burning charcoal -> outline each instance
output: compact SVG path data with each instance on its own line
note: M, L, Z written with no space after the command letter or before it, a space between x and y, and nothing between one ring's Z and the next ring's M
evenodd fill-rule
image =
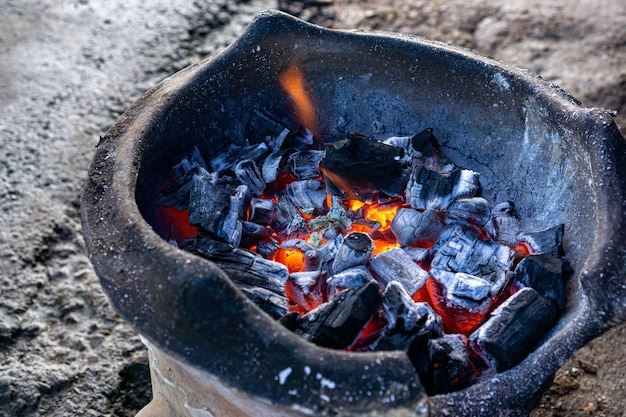
M352 344L364 327L370 320L379 308L381 297L378 284L373 280L359 287L347 289L336 294L327 302L303 316L297 332L302 334L305 339L321 346L340 349L345 348Z
M343 289L356 287L364 284L374 279L365 266L356 266L335 274L328 278L327 282L330 286Z
M229 212L230 206L230 186L212 183L204 176L194 176L190 193L189 210L189 225L200 227L215 236L218 232L219 227Z
M292 202L304 212L311 215L315 213L319 214L323 209L326 202L326 193L323 182L319 180L306 180L293 182L287 185L286 190Z
M182 210L187 209L189 205L189 198L193 182L193 180L196 176L205 178L206 181L214 183L217 181L217 176L209 173L202 168L196 167L188 172L174 183L169 185L165 189L158 193L153 203L168 207L173 207Z
M423 248L415 247L417 248L409 247L403 247L402 249L406 252L413 261L417 263L425 261L429 258L431 254L431 250L428 248Z
M269 155L263 162L261 169L263 179L267 185L268 184L276 180L280 171L283 169L287 162L289 154L293 153L292 148L275 152Z
M543 336L556 322L557 312L553 303L531 288L527 287L517 292L508 299L493 312L491 318L470 336L470 341L478 346L494 368L499 372L507 370L519 363L535 346Z
M223 152L219 154L211 160L209 164L212 171L215 172L220 173L235 166L239 161L246 160L254 161L259 159L268 152L268 146L264 143L260 143L250 146L239 146L232 144Z
M299 181L310 180L318 178L322 175L319 170L319 164L325 152L321 150L309 150L305 151L297 152L290 155L288 161L290 171Z
M421 166L415 166L412 172L406 190L406 202L414 208L423 210L427 209L441 211L446 210L450 204L454 199L472 197L475 195L479 188L478 178L479 174L473 171L465 170L455 170L448 175L443 175Z
M549 253L525 256L517 266L514 273L514 278L523 285L532 288L554 303L558 310L562 310L565 305L565 289L564 278L570 267L567 262Z
M192 152L184 157L180 162L172 167L172 172L178 179L183 177L194 168L199 167L207 171L208 168L204 159L201 155L199 149L194 146Z
M400 208L391 223L391 229L396 237L398 243L402 246L408 246L422 243L426 246L430 246L437 238L443 227L438 215L434 211L428 210L424 211L420 211L410 208Z
M387 145L374 139L352 133L348 138L328 144L320 164L321 170L330 193L367 201L375 199L380 191L389 196L394 197L403 196L407 180L407 175L401 161L404 155L404 149Z
M329 229L325 235L326 240L327 238L327 243L320 247L317 251L319 263L319 268L323 271L328 272L331 268L331 266L336 256L339 247L342 242L342 237L336 233L333 229Z
M473 373L469 352L466 346L466 339L462 335L454 334L449 334L437 339L433 339L428 342L428 348L430 363L428 378L421 378L427 391L431 394L435 392L442 394L447 393L467 385Z
M428 273L415 264L409 256L400 248L394 248L374 256L370 261L370 267L385 286L392 281L399 281L408 293L412 296L423 286L428 277Z
M564 225L560 223L560 225L538 231L528 232L523 232L518 235L518 240L527 243L530 247L533 253L537 253L552 252L558 255L562 255L562 248L564 229Z
M492 210L492 219L498 241L511 247L517 245L518 241L518 235L520 231L519 222L515 208L514 203L510 201L496 204Z
M262 225L269 225L273 223L275 219L275 203L269 199L252 198L250 202L250 221Z
M396 147L404 148L405 152L410 148L411 142L411 137L409 136L402 136L398 137L394 136L395 137L390 137L382 141L384 144Z
M246 127L246 136L255 143L266 142L270 149L274 152L280 149L290 132L290 126L285 122L266 111L258 109L254 109Z
M276 205L276 230L281 237L292 238L305 238L309 233L306 222L301 215L299 210L288 195L282 195L279 199Z
M318 270L319 266L319 255L317 249L313 245L306 241L301 239L290 239L283 242L280 247L283 249L295 249L303 253L304 269L306 271L311 271Z
M487 201L481 197L475 197L466 199L459 199L453 202L449 207L446 213L444 220L445 224L461 224L469 227L473 225L487 232L490 236L494 236L496 232L491 222L491 210Z
M339 246L331 269L333 273L337 273L353 267L366 264L374 250L374 244L372 240L367 234L359 232L354 232L347 235Z
M480 277L490 282L492 286L491 294L497 294L508 281L506 274L512 264L513 252L507 247L493 242L482 240L475 232L460 225L446 227L433 248L434 255L431 265L432 269L439 269L454 272L461 272Z
M307 271L303 272L299 272L291 273L290 277L293 281L302 291L304 295L308 294L312 286L314 286L320 276L320 271Z
M448 299L458 305L463 306L469 309L475 308L476 304L486 300L490 295L492 286L490 282L479 277L464 273L457 273L434 269L430 271L434 279L442 285L446 289L446 293Z
M428 339L441 336L441 320L427 303L419 302L415 303L398 282L392 281L385 290L382 301L388 325L382 336L376 344L376 350L402 350L407 351L415 342L417 338L424 339L420 342L425 348Z
M251 160L241 160L236 166L234 170L236 176L238 180L249 188L250 192L253 196L258 196L262 194L265 188L265 183L255 162Z
M258 244L260 240L264 240L268 238L270 234L270 230L266 227L252 222L241 221L242 227L242 235L240 245L241 247L248 248L252 247Z
M264 258L267 259L273 258L280 246L279 242L274 238L270 237L267 242L261 241L258 242L256 252Z

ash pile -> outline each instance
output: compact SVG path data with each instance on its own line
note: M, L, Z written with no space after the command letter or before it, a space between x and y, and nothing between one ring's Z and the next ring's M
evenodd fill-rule
M255 109L248 121L245 146L231 144L207 159L196 148L170 169L172 181L154 199L155 207L179 212L170 228L186 230L181 239L165 236L172 244L212 261L226 271L234 283L263 310L304 339L324 347L354 351L405 350L429 394L449 393L512 367L527 356L556 321L565 304L565 281L572 271L562 249L564 226L559 225L543 230L522 230L513 201L491 204L481 197L479 173L458 167L444 157L431 128L411 136L393 137L380 140L357 134L326 144L308 131L261 109Z

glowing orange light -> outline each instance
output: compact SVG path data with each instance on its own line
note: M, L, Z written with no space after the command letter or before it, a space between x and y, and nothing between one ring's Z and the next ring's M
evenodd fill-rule
M391 242L384 239L373 239L374 244L375 248L372 254L373 256L391 249L400 247L400 244L399 244L395 242Z
M395 218L397 212L400 205L395 205L386 207L369 204L365 204L365 210L364 217L369 220L376 221L382 225L378 230L382 232L387 230L390 228L392 220Z
M274 260L283 264L287 267L290 273L296 272L300 272L304 271L304 254L298 250L283 249L279 249L276 253Z
M296 116L300 124L309 130L316 137L320 137L317 121L315 107L309 93L307 93L308 87L303 75L297 65L291 64L279 77L279 82L294 103Z

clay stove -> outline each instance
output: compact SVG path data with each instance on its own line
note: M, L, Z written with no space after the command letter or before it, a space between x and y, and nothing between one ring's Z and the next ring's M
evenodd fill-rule
M188 68L162 82L131 107L101 141L83 197L83 217L87 246L99 277L116 307L139 331L150 350L155 398L142 415L474 415L523 415L529 411L557 368L580 346L624 318L624 212L625 144L607 111L582 108L576 100L534 76L467 51L411 37L390 34L328 31L274 11L260 14L240 39L219 56ZM391 133L407 134L432 127L439 133L444 153L457 165L479 172L484 180L483 196L492 201L514 200L522 217L535 229L563 222L568 233L564 246L576 274L568 283L566 308L558 323L523 362L496 376L453 394L427 396L404 352L349 353L317 347L290 333L251 302L215 264L170 246L163 238L169 230L151 204L166 170L196 147L205 155L213 155L230 143L242 144L246 118L259 104L279 112L289 113L277 79L293 62L303 69L321 105L316 114L320 136L334 141L353 130L376 137Z

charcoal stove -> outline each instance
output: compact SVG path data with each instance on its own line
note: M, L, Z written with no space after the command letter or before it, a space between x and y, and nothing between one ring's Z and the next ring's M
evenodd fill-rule
M150 351L154 399L139 415L292 416L321 415L370 416L527 415L557 370L578 348L626 318L626 286L624 280L626 252L626 145L608 110L583 108L575 98L532 74L463 49L400 34L329 30L311 25L277 11L261 12L243 35L220 55L195 64L164 80L136 102L100 140L82 199L82 218L87 249L103 287L122 316L136 328ZM302 69L320 105L316 116L321 136L333 142L352 130L370 135L417 132L430 127L437 130L444 154L456 164L481 173L484 197L493 201L514 200L522 217L535 229L563 223L567 232L564 246L575 273L568 283L566 308L555 326L519 365L455 393L427 396L404 352L351 353L318 347L294 335L252 303L214 263L168 245L166 225L152 207L152 200L161 185L163 172L195 147L208 156L230 143L241 144L248 114L260 105L284 113L291 111L278 84L279 75L294 62Z

